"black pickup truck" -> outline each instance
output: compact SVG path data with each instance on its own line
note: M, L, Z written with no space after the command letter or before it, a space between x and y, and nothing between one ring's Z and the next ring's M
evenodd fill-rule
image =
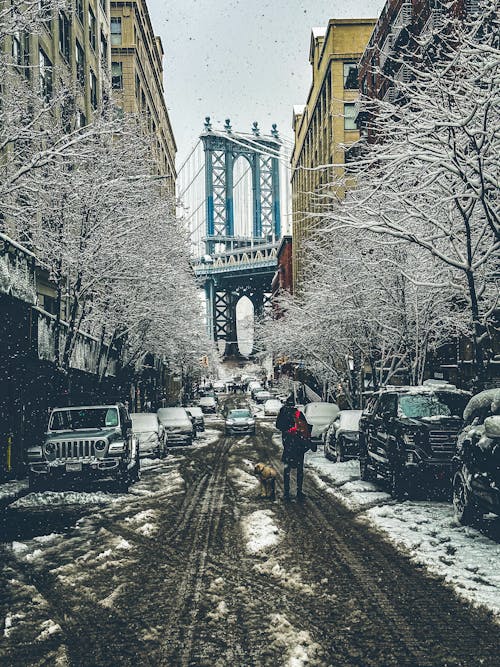
M379 475L389 481L391 496L400 499L406 495L413 496L423 487L444 483L451 488L452 462L456 447L457 437L463 423L462 414L471 395L446 383L440 384L433 382L428 385L409 387L387 387L375 393L364 411L360 421L360 459L361 479L374 481Z

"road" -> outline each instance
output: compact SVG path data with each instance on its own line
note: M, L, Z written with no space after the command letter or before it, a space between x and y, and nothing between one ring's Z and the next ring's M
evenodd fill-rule
M469 607L439 580L412 563L306 477L307 500L285 504L281 499L282 478L279 482L277 502L259 499L251 470L255 461L270 461L279 469L279 449L272 441L272 423L260 421L256 437L224 438L221 421L214 420L198 446L175 449L166 461L151 463L128 495L118 496L98 491L90 495L76 492L31 494L7 508L0 554L3 565L0 583L0 665L71 665L85 667L131 665L228 666L321 665L349 667L440 667L500 665L497 627L486 612Z

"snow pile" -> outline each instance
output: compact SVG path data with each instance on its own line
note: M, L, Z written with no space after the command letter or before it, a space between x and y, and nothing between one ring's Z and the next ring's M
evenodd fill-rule
M163 462L163 460L158 458L153 458L145 457L140 459L140 466L141 470L144 470L153 467L160 466Z
M276 545L281 539L281 532L274 522L274 513L270 510L257 510L243 519L243 528L246 539L246 547L248 552L252 554L256 554L269 548Z
M159 530L158 526L155 522L158 516L158 511L150 509L149 510L145 510L138 513L132 517L126 517L125 522L129 523L134 531L146 537L152 538L158 534Z
M254 565L254 569L262 576L269 576L276 580L277 582L286 588L297 590L308 595L314 595L314 590L312 586L303 583L300 571L298 568L294 568L290 571L285 570L279 562L274 558L272 557L265 561Z
M258 489L258 481L255 476L252 475L244 470L237 468L231 469L231 477L232 479L243 493L247 493L252 494L256 493Z
M106 493L101 491L93 492L86 492L68 491L62 492L48 491L43 493L32 493L12 503L11 508L17 509L22 508L29 508L45 506L49 506L53 508L57 506L74 505L84 506L89 505L104 505L122 502L127 496Z
M52 619L48 619L48 620L42 623L41 630L40 634L37 637L35 641L40 642L46 640L53 635L61 632L61 628L59 624L55 623Z
M351 460L340 463L332 462L325 458L322 445L317 452L307 452L305 462L308 467L312 468L324 478L326 482L317 474L313 475L319 487L326 490L340 500L351 509L355 510L379 504L390 500L390 495L382 490L375 483L360 481L359 460Z
M500 616L500 572L498 566L500 559L500 546L475 529L457 525L451 505L442 503L406 502L398 505L373 508L368 510L365 515L368 521L384 531L392 543L408 552L415 561L424 564L430 571L442 576L451 584L458 594L477 605L484 605Z
M320 659L321 649L320 644L315 643L308 632L304 630L297 630L287 619L283 614L274 614L271 618L271 622L268 630L273 639L273 645L283 656L283 665L286 667L302 667L306 665L321 665Z
M12 481L0 485L0 503L8 502L11 499L15 499L21 493L28 489L28 483L25 481Z
M13 629L16 625L18 621L20 621L25 618L25 614L20 612L21 613L12 613L8 611L5 617L4 622L3 637L8 638L11 634Z

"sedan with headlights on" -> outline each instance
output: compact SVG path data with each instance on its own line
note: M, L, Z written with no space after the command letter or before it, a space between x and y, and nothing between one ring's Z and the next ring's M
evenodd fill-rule
M255 435L255 418L251 410L244 408L230 409L225 420L225 435L233 435L246 434Z

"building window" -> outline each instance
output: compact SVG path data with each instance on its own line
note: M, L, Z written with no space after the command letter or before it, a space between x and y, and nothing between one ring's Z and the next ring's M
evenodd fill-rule
M53 86L53 81L52 64L51 62L42 49L39 49L39 69L40 91L44 98L47 100L52 96Z
M100 41L100 46L101 54L100 52L101 60L101 61L104 67L107 68L108 60L108 41L104 33L101 30Z
M68 63L70 62L71 53L70 48L70 22L68 18L64 12L59 12L59 49L62 54Z
M51 0L38 0L38 5L39 13L41 17L44 22L45 27L50 31L51 29L50 18L51 20Z
M123 67L122 62L112 62L112 89L123 89Z
M90 99L92 107L96 110L98 102L97 97L97 79L93 71L91 69L89 78L90 82Z
M111 17L111 42L112 46L122 46L122 22L121 18L115 17Z
M85 55L83 49L77 39L75 46L75 57L77 78L79 83L83 86L85 85Z
M22 66L22 56L21 35L19 32L15 32L12 36L12 57L14 65Z
M91 47L95 52L96 48L96 41L97 37L96 32L97 28L96 27L96 18L90 6L88 11L89 29L89 39Z
M344 103L344 130L356 130L357 126L355 120L355 107L354 103Z
M83 25L84 21L84 7L83 0L76 0L76 14L81 24Z
M344 63L343 67L344 89L353 90L358 90L358 69L356 63Z
M76 120L76 129L80 129L86 126L86 117L84 113L80 111L77 113Z

